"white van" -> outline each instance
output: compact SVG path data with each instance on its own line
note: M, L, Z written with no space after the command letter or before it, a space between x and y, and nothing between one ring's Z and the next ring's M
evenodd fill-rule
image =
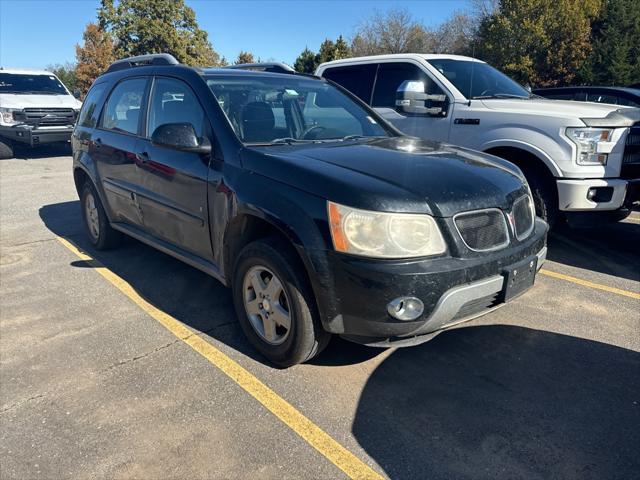
M13 146L17 143L31 147L47 143L69 141L81 104L54 74L44 71L6 69L0 68L0 158L11 158L13 154Z
M507 76L480 60L453 55L396 54L345 59L321 64L315 73L343 86L371 106L406 134L484 151L509 160L521 168L528 180L536 203L537 213L552 225L561 210L572 224L592 224L594 219L620 220L629 214L631 203L639 199L640 183L640 109L593 103L551 100L535 96Z

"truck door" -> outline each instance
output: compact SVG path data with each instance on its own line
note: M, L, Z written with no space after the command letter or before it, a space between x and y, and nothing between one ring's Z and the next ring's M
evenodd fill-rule
M371 105L385 118L406 134L436 141L448 141L451 123L451 112L453 105L445 93L422 67L417 64L406 62L379 63L373 90ZM423 83L427 94L437 96L445 96L446 102L438 102L443 108L442 113L436 114L413 114L399 113L396 109L396 93L400 85L406 81L415 81Z

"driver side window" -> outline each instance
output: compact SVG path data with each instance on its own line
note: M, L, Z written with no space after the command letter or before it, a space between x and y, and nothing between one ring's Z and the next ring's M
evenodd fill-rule
M147 137L151 137L154 131L160 126L165 124L184 123L188 123L192 124L198 138L203 137L204 116L204 112L191 88L183 82L175 79L158 77L155 81L152 94L147 125Z
M396 92L398 88L404 81L411 80L424 82L426 91L423 93L438 95L444 95L442 89L418 66L410 63L402 62L395 62L393 63L381 63L378 68L373 95L372 103L372 107L395 108L396 96Z

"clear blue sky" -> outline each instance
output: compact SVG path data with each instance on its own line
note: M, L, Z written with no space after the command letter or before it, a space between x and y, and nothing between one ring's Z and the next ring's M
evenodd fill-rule
M394 6L406 7L416 19L429 26L438 25L454 11L469 8L469 0L359 1L303 1L270 1L264 0L242 1L221 1L185 0L195 10L200 27L207 31L214 49L232 61L241 50L246 50L263 59L273 59L292 63L305 45L315 51L326 37L334 38L341 34L349 38L358 24L376 9L383 11ZM75 61L75 43L81 42L83 30L88 22L95 21L99 0L0 0L0 65L7 67L42 68L49 64Z

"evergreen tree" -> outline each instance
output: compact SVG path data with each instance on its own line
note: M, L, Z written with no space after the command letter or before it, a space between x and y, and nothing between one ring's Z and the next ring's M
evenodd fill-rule
M294 68L297 72L310 74L314 73L317 66L317 55L306 47L297 58L294 64Z
M199 29L194 10L184 4L184 0L119 0L116 4L111 0L102 0L102 5L98 12L99 21L102 28L111 33L115 41L116 55L122 57L156 53L169 53L182 63L197 66L217 66L221 57L213 50L206 31Z

